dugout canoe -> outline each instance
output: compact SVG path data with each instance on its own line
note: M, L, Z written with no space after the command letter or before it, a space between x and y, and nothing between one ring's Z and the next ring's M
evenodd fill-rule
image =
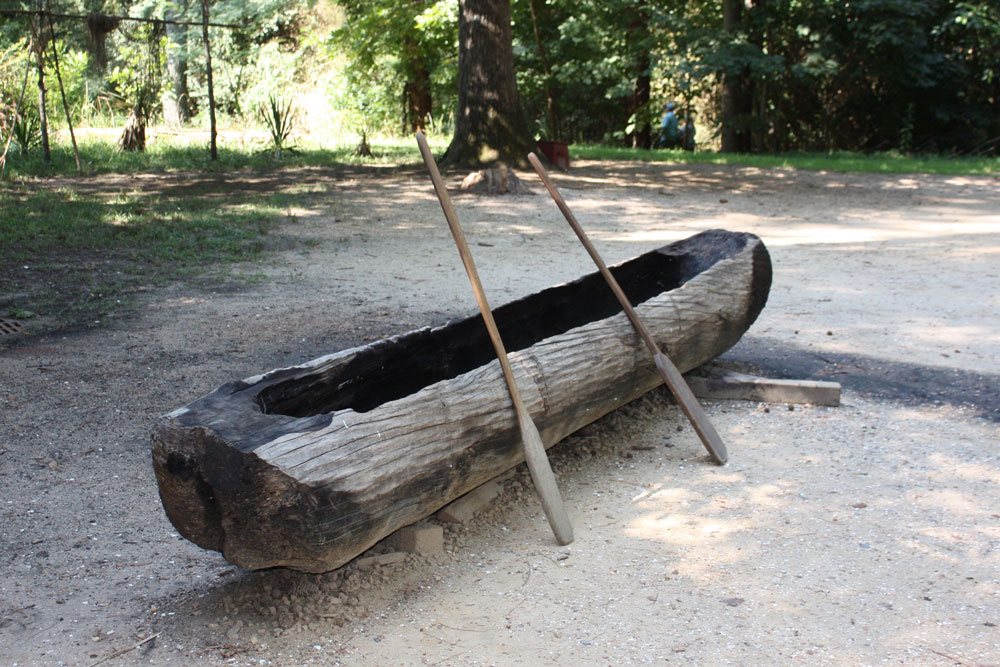
M480 315L432 328L425 328L228 384L165 416L152 434L152 456L161 499L168 516L181 535L204 548L220 551L228 561L248 570L282 566L308 572L324 572L343 565L397 529L424 518L465 493L523 461L518 423ZM595 272L567 284L551 287L493 310L525 403L547 447L662 383L651 358L601 276ZM713 229L626 261L611 269L656 341L683 373L717 357L737 342L763 308L772 282L768 250L756 236Z

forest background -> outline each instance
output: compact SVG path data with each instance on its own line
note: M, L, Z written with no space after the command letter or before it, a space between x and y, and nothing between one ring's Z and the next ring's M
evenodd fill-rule
M822 0L514 0L510 3L513 49L518 89L529 127L536 138L647 148L655 146L663 106L670 100L697 120L699 146L728 152L765 153L846 151L994 155L1000 150L1000 7L992 0L864 0L849 2ZM131 114L173 129L207 126L210 70L221 125L257 128L276 155L295 139L320 148L375 135L407 135L417 128L442 137L453 132L457 104L459 3L455 0L396 2L389 0L219 0L202 2L77 0L34 2L0 2L0 128L11 141L11 158L38 149L41 139L37 84L39 56L47 75L50 128L68 127L61 98L75 127L120 127ZM211 70L207 66L202 20L210 20ZM181 22L118 21L113 15Z

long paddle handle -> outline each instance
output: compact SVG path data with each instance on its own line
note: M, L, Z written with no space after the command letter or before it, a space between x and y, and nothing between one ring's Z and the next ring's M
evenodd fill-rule
M512 370L462 229L424 135L418 131L416 137L420 150L461 257L474 292L476 300L498 359L516 412L524 447L525 458L545 514L559 544L566 545L573 541L573 531L539 433L523 402Z
M659 348L640 319L626 296L558 191L549 178L547 172L535 154L531 153L527 156L558 207L584 246L620 303L633 326L640 335L652 356L658 370L715 463L722 465L727 461L728 455L725 445L679 371L673 363Z

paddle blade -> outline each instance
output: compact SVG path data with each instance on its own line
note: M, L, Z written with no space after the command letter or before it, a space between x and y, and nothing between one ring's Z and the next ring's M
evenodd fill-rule
M715 463L719 465L725 464L728 459L728 455L725 445L678 369L662 352L657 352L654 356L655 365L683 411L687 417Z
M550 465L539 433L534 423L529 416L525 415L519 419L526 461L543 508L557 541L561 545L567 545L574 540L573 529L564 506L554 475Z

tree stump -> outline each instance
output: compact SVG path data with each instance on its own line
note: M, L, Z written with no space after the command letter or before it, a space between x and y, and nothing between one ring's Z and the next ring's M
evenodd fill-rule
M360 157L374 157L370 147L367 141L367 135L363 131L361 141L355 149L353 155Z
M145 116L141 108L137 106L133 108L127 120L121 136L118 141L118 149L122 151L143 152L145 148L146 139L145 132Z

